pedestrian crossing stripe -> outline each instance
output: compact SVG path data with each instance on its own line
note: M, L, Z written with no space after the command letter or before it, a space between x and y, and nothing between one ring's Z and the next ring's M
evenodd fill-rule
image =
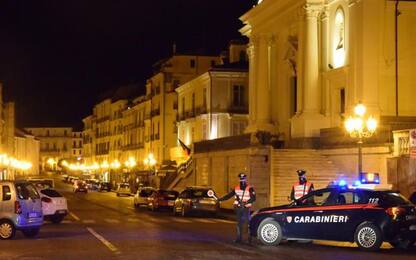
M90 223L88 224L95 223L96 223L96 221L92 219L88 219L90 220L82 220L83 223L88 223L86 224Z
M212 223L210 224L218 223L218 222L214 220L204 219L194 219L194 221L204 223Z
M218 219L215 221L224 223L235 224L236 222L237 221L226 220L220 219Z
M111 223L117 224L121 222L120 221L116 219L104 219L106 222Z
M176 218L176 219L173 220L173 221L181 223L192 223L192 221L191 220L183 219Z

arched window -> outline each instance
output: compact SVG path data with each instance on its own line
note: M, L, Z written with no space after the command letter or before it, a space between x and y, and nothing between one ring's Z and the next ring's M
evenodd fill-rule
M336 68L344 66L345 60L345 17L343 9L340 6L335 12L333 36L333 55L334 53L333 61L335 66L334 67Z

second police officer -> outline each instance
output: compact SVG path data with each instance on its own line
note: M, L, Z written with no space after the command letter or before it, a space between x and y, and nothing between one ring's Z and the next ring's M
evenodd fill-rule
M306 171L301 169L300 168L297 172L299 180L293 184L290 196L291 201L292 200L296 200L302 197L315 189L312 182L308 182L306 178Z
M234 203L234 207L237 219L237 237L234 242L238 243L242 242L243 233L245 228L248 230L248 225L250 220L250 210L252 206L256 199L256 195L253 187L247 183L247 175L244 173L240 173L238 176L240 183L229 193L221 198L217 199L220 201L224 201L234 197L235 199ZM248 231L248 239L248 243L251 243L251 237Z

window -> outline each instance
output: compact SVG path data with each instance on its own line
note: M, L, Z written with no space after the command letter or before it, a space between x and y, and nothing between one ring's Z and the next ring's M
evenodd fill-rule
M325 204L327 200L330 196L331 192L331 190L322 190L324 191L314 192L304 197L304 198L297 202L297 205L302 205L317 206L321 206Z
M340 113L343 114L345 113L345 88L341 88L343 89L340 89Z
M67 130L64 130L64 136L67 136Z
M239 57L240 62L242 62L246 61L246 52L242 50L241 52L240 50Z
M76 150L73 150L73 155L76 155Z
M76 145L76 141L73 141L73 146L75 149Z
M345 18L343 9L340 7L336 10L334 22L335 21L334 25L333 46L333 61L335 66L333 67L337 68L343 66L345 61Z
M11 191L9 186L2 186L3 191L2 196L2 200L4 201L11 200Z
M46 136L49 136L50 135L50 131L48 129L46 132Z
M334 203L335 205L352 204L363 204L367 203L368 199L367 201L365 194L361 192L343 191L344 192L340 192L334 199Z
M179 87L180 83L181 82L177 79L173 80L173 87L175 88Z
M240 107L244 105L244 99L243 101L244 95L244 86L240 85L234 85L233 88L233 105L236 107Z
M195 61L196 60L192 59L190 61L190 66L191 68L195 68Z
M185 97L182 97L182 117L186 116L185 115Z

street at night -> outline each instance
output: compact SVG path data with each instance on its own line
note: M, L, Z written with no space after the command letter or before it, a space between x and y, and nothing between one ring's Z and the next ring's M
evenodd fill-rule
M73 194L71 185L65 184L56 179L57 188L68 200L70 213L61 224L45 223L36 239L25 238L18 232L15 240L1 241L0 259L313 259L413 259L415 250L407 251L391 249L384 249L379 252L373 253L362 252L357 248L301 243L284 243L276 247L266 247L256 242L251 246L234 244L235 221L224 218L232 216L227 214L218 218L196 217L174 217L171 211L151 212L144 208L137 209L133 207L132 197L117 197L114 192L94 192Z

